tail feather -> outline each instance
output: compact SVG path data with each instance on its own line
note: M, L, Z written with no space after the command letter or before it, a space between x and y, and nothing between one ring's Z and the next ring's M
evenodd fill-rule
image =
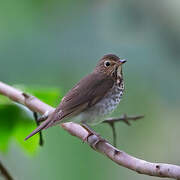
M31 134L30 134L24 139L25 141L30 138L34 135L36 134L47 127L51 122L51 118L49 118L43 122L33 131L32 132Z

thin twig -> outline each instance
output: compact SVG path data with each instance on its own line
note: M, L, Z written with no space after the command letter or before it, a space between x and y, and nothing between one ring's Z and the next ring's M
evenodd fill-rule
M117 135L115 128L115 123L119 122L123 122L127 124L129 126L132 124L128 121L132 120L131 121L133 120L134 121L138 120L142 118L144 118L144 117L143 115L137 116L128 116L125 114L123 114L122 117L118 118L114 118L112 117L107 119L102 122L105 123L109 124L112 129L113 137L113 144L116 148L117 146L117 138L115 137L117 137L116 133Z
M114 122L108 122L108 123L112 129L113 137L113 143L114 147L117 147L117 137L116 133L115 126Z
M180 179L180 166L170 164L158 163L154 163L148 162L144 160L136 158L114 147L109 143L106 141L102 141L102 138L94 134L90 135L89 136L89 132L80 125L75 123L70 122L68 123L62 123L61 126L62 127L66 130L72 135L77 137L86 142L92 147L92 144L95 144L95 150L103 154L110 159L121 166L122 166L142 174L159 177L166 177L176 179ZM29 96L25 97L22 92L12 87L1 82L0 83L0 94L2 94L8 97L14 101L18 102L25 105L27 107L34 112L38 112L41 114L43 114L48 111L51 112L55 109L44 103L38 99L32 96Z
M109 118L103 121L103 123L110 123L114 122L115 123L121 121L125 123L130 126L131 125L130 121L134 121L144 118L144 115L134 116L128 116L125 114L123 114L122 117L118 118Z
M12 176L10 174L6 168L4 166L0 160L0 172L5 179L6 180L13 180Z
M44 142L42 134L42 131L40 131L39 134L39 145L42 146L43 146ZM35 112L33 112L33 114L35 121L38 127L40 124L40 122L38 120L38 114Z

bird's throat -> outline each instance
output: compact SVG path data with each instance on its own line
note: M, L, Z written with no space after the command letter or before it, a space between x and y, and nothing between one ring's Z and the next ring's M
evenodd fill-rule
M122 73L122 67L120 65L117 69L117 77L120 77L121 79Z

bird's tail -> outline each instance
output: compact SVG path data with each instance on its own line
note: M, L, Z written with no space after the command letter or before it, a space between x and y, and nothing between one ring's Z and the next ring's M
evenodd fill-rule
M32 133L27 136L24 140L26 140L30 138L39 132L44 129L46 129L46 128L51 122L51 118L49 117L48 119L43 122L33 131L32 132Z

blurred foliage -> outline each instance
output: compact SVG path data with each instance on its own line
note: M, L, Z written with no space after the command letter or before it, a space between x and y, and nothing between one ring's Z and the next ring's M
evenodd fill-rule
M59 87L63 96L76 82L92 70L101 56L108 53L114 53L128 60L123 69L125 81L125 92L120 105L112 116L120 116L122 112L131 115L144 114L145 118L134 123L129 127L121 123L115 125L118 132L118 146L123 150L142 159L176 164L180 164L179 154L180 144L177 140L180 136L180 122L179 118L180 100L180 50L180 29L179 12L180 0L153 0L149 1L139 0L75 0L1 0L0 7L0 80L10 84L19 83L29 87L34 86L41 91L41 87ZM44 131L45 145L35 156L31 157L24 155L24 151L13 141L9 141L9 148L5 155L0 153L0 158L5 162L12 173L18 180L61 179L69 180L76 179L89 179L107 180L111 179L142 180L160 179L141 175L120 167L93 151L57 126ZM100 125L94 128L100 134L111 141L112 134L108 125ZM61 100L58 96L55 101L48 102L55 107ZM46 95L42 95L42 101L46 101ZM21 142L30 146L30 141L26 142ZM29 121L35 126L33 120ZM20 139L24 140L24 134ZM8 118L8 122L13 120ZM27 93L31 92L27 89Z
M31 112L26 108L22 105L13 102L6 97L0 95L0 147L0 151L5 152L7 152L9 145L12 140L14 140L27 152L31 154L34 154L39 146L38 139L39 141L39 139L38 135L36 135L27 142L24 142L24 138L35 128L36 128L36 124L33 118L32 112ZM58 89L54 88L42 88L44 87L38 88L28 88L24 86L20 85L16 85L15 87L35 96L47 103L51 105L53 105L57 103L57 99L60 99L60 94Z

